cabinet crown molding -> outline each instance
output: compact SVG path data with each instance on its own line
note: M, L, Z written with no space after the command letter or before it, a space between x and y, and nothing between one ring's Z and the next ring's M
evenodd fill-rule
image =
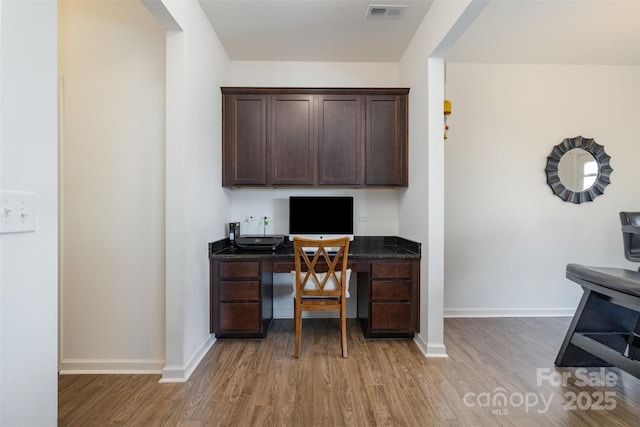
M316 87L312 88L306 87L240 87L222 86L221 90L223 94L314 94L343 94L376 95L407 95L411 89L404 87L369 87L365 88L327 87Z

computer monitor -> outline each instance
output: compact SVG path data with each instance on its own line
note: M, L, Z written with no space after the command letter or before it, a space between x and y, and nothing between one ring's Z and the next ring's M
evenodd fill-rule
M289 196L289 238L300 237L315 239L327 239L347 236L353 241L353 197L347 196Z

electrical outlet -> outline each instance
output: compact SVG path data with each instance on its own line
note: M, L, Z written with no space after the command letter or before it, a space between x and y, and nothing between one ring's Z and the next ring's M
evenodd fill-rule
M359 217L359 221L362 222L371 222L370 217L369 215L365 213L366 214L360 214Z

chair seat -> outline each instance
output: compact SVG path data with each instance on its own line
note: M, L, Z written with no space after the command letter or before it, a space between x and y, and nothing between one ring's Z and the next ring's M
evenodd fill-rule
M315 304L317 304L325 302L330 302L335 303L340 301L340 297L326 297L319 296L315 297L302 297L301 300L302 303L308 302L312 302Z

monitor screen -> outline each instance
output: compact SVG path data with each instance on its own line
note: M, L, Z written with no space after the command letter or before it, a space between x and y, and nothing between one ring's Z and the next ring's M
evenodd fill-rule
M341 196L290 196L289 201L289 234L291 239L296 236L311 238L332 238L344 236L348 236L353 240L353 197Z

